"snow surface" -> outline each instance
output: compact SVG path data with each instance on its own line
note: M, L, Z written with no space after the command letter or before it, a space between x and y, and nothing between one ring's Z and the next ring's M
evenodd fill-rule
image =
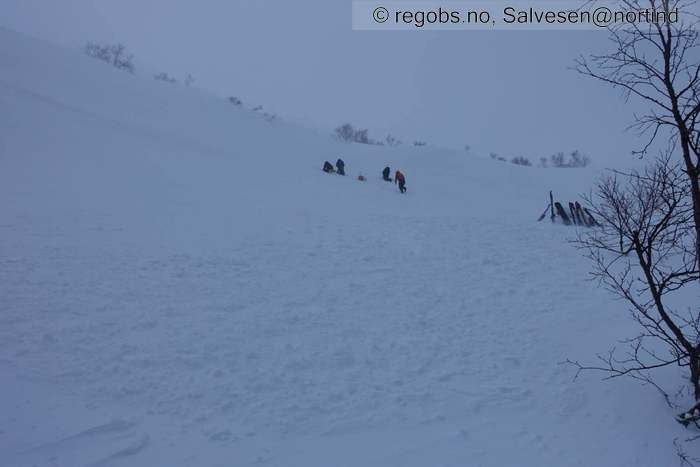
M578 380L565 358L589 360L635 330L622 305L586 279L587 263L567 242L576 230L534 221L546 205L549 188L564 200L586 191L607 161L585 171L526 168L432 148L393 148L342 144L325 135L284 122L275 122L202 92L123 73L81 55L0 28L0 465L5 466L617 466L676 466L673 438L688 436L657 392L627 380L600 383L600 375L584 374ZM386 164L407 174L407 195L379 178ZM343 156L349 177L323 174L320 166Z

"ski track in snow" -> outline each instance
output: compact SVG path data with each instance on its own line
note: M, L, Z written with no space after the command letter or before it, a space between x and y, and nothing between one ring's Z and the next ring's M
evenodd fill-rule
M361 466L592 466L660 466L675 463L672 439L684 435L655 391L625 381L604 384L590 376L573 381L574 369L560 363L567 358L591 359L633 328L608 295L585 279L587 264L567 242L576 231L535 221L550 188L568 197L586 189L595 171L555 174L447 153L345 146L302 129L268 122L210 98L126 76L83 58L0 29L0 69L6 72L0 87L0 102L12 111L0 113L0 127L8 129L0 141L0 334L0 455L1 466ZM406 169L409 192L405 197L377 177L386 161ZM320 173L320 164L341 152L352 176L343 178ZM55 71L48 81L35 71L41 64ZM358 172L369 176L365 185L353 180Z

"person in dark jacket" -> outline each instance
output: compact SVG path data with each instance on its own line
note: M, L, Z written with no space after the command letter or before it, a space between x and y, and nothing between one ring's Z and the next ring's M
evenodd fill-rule
M398 184L400 192L404 194L407 190L405 186L406 181L404 176L401 172L397 170L395 174L394 181L395 179L395 184Z
M322 170L327 173L333 173L334 171L333 167L331 163L327 161L325 161Z
M336 163L336 170L339 175L345 175L345 169L344 171L345 164L343 160L342 159L338 159Z
M391 170L389 166L385 167L382 173L382 177L384 181L386 181L390 182L393 180L390 178L390 174Z

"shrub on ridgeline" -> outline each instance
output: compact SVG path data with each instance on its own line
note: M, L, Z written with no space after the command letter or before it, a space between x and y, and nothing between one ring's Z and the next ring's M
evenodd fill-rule
M413 146L418 147L422 147L427 146L427 142L419 140L418 141L414 141Z
M371 139L368 135L368 130L364 129L360 130L355 128L350 123L346 123L341 125L334 130L335 137L342 141L374 145L383 145L384 143Z
M402 144L401 140L400 140L396 138L390 134L388 134L385 140L386 145L389 146L397 146Z
M559 153L551 155L550 158L551 163L553 167L559 168L564 167L565 163L565 157L563 152L559 152Z
M234 96L230 96L228 99L228 102L235 106L242 106L243 103L242 103L241 99L238 98Z
M573 151L568 156L561 152L551 155L549 158L545 157L540 157L536 167L540 168L546 168L550 167L559 168L582 168L588 166L590 163L590 158L578 151ZM510 159L511 164L523 166L533 166L532 162L527 158L523 156L517 156ZM491 153L490 157L495 160L502 161L507 160L495 153Z
M367 128L362 130L356 130L355 132L354 141L361 144L370 144L370 141L368 136L368 132Z
M340 126L335 129L335 135L339 140L350 142L354 140L355 131L351 124L347 123Z
M160 72L162 73L155 74L153 77L155 80L165 82L170 84L174 84L178 81L173 77L164 72Z
M510 162L513 164L517 165L526 166L532 166L532 164L528 158L521 156L517 156L512 158Z
M551 155L550 160L552 167L559 168L582 168L588 166L590 162L590 158L586 155L582 154L577 150L574 150L567 158L563 152Z
M588 166L590 162L590 158L587 155L581 154L577 149L570 154L569 165L567 166L574 168L579 168Z
M110 64L116 68L130 73L134 73L135 67L133 61L133 55L128 53L125 46L122 44L101 44L94 42L87 42L84 48L85 55L92 57Z

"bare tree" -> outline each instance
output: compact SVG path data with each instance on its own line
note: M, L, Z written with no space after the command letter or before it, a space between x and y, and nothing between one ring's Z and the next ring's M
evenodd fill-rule
M568 167L573 168L580 168L588 166L590 162L590 158L587 155L583 154L577 150L575 150L570 154L570 158L568 163Z
M532 164L529 159L523 156L517 156L512 158L510 162L513 164L517 165L526 166L532 166Z
M160 81L162 81L170 84L174 84L178 81L173 77L164 72L160 73L156 74L153 76L155 80Z
M344 124L339 126L335 130L335 134L337 138L343 141L354 141L355 130L353 126L349 123Z
M587 199L601 227L580 232L577 242L594 264L592 275L611 291L629 304L632 316L641 328L638 335L624 341L628 347L621 353L614 349L602 358L600 366L585 366L573 361L580 369L606 370L611 378L627 375L653 385L660 389L650 377L652 370L674 365L687 368L696 400L700 400L700 306L681 308L672 297L687 286L697 287L700 276L697 266L693 212L689 182L681 164L672 162L669 155L658 159L643 171L626 174L617 172L604 178L597 186L597 191Z
M398 146L402 144L402 141L390 134L388 134L385 139L385 142L387 146Z
M127 53L126 48L123 44L117 44L112 46L111 45L112 59L112 65L117 68L123 70L133 73L134 71L133 59L133 55Z
M103 45L93 42L87 42L84 48L85 54L91 57L107 62L111 62L111 54L109 45Z
M355 130L354 138L354 142L360 143L363 144L370 144L370 140L368 136L368 130L366 129L361 129L363 130L356 129L358 130Z
M576 149L569 154L568 158L563 152L559 152L550 156L551 166L557 168L580 168L587 167L590 162L589 156L583 154ZM546 167L546 159L542 166Z
M228 96L228 100L232 105L236 106L240 106L243 104L242 100L234 96L230 96L229 98Z
M638 98L650 105L649 113L637 117L633 127L649 137L646 142L636 153L641 157L645 155L659 135L667 134L673 148L679 150L683 164L683 171L688 181L693 210L696 261L700 269L700 132L698 126L698 118L700 114L700 57L698 45L698 17L693 10L694 0L621 0L621 7L635 11L652 10L658 15L649 17L649 21L609 28L614 47L611 53L578 59L577 71L624 90L626 98ZM675 17L676 22L669 21Z
M373 145L383 145L383 142L374 140L368 136L368 129L360 129L353 127L353 125L349 123L344 124L339 126L334 130L336 138L342 141ZM400 144L400 141L396 140L392 137L387 137L386 143L390 145Z
M101 44L93 42L88 42L83 51L89 56L111 64L115 68L133 73L135 68L133 62L133 55L127 53L125 45L119 44L115 44L111 45L107 44Z

